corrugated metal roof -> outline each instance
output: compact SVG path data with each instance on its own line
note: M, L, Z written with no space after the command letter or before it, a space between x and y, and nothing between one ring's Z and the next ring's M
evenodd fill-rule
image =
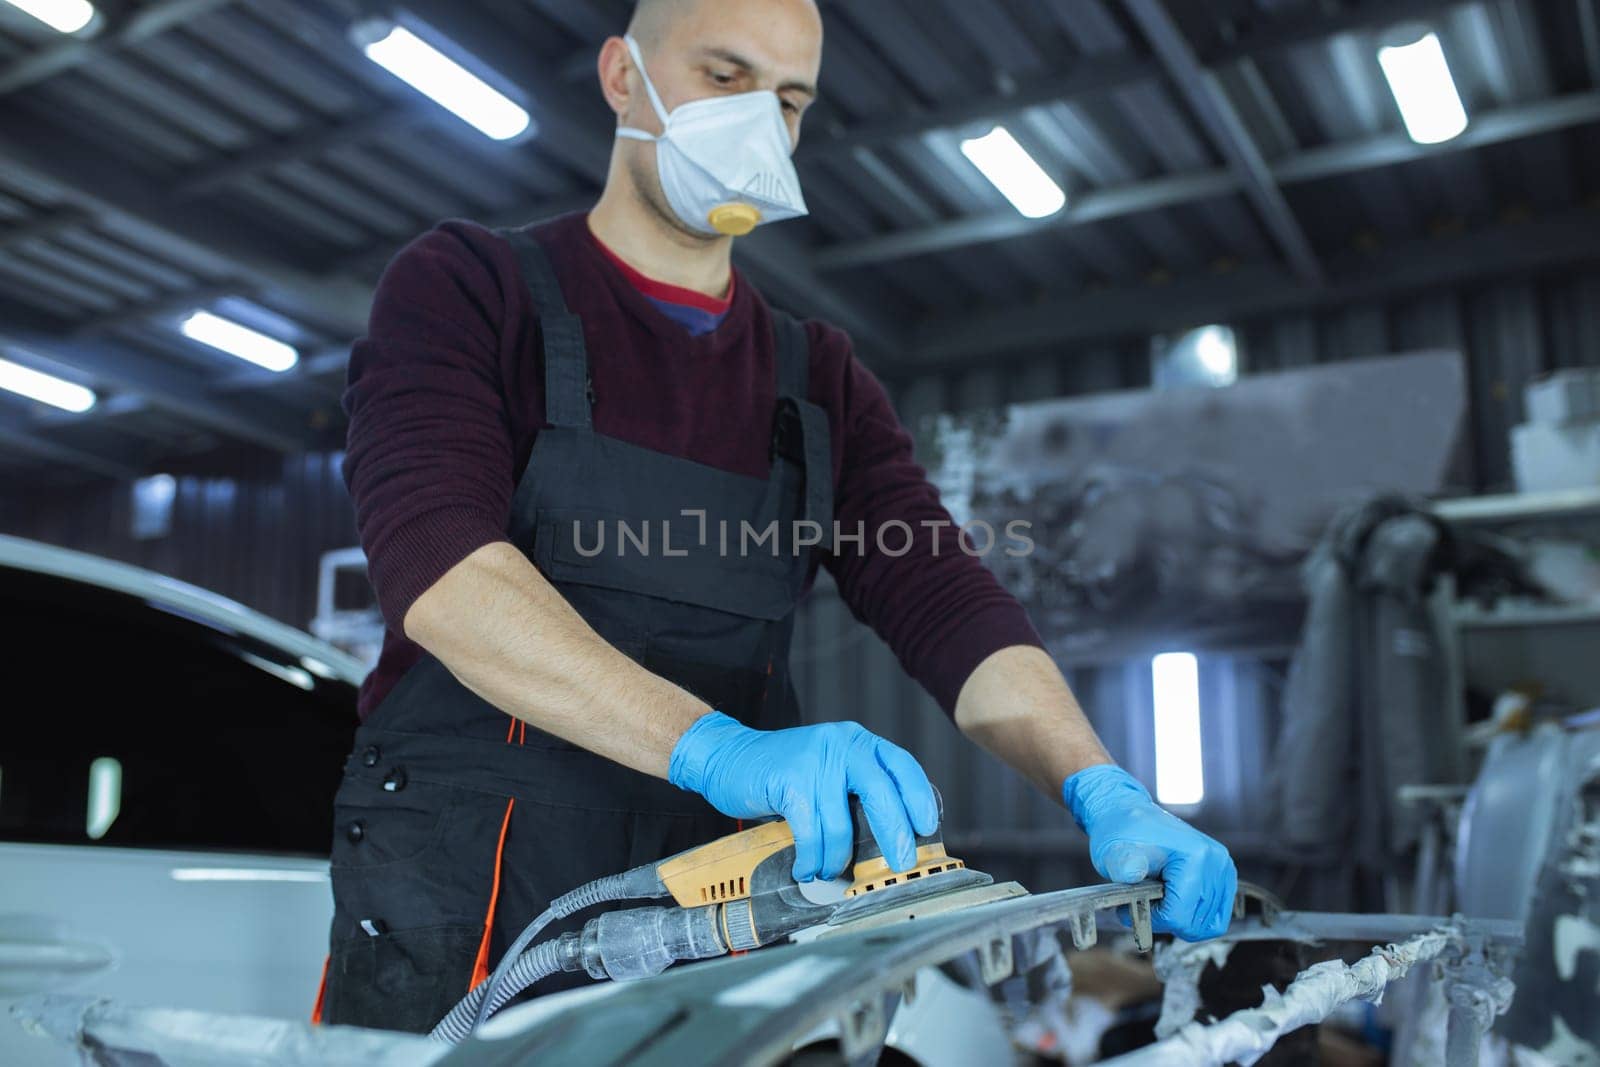
M1003 326L1011 309L1108 288L1162 299L1163 287L1259 265L1283 267L1296 229L1321 268L1346 254L1570 214L1592 227L1600 172L1600 11L1598 0L1212 0L1166 3L1161 14L1204 66L1208 88L1266 164L1253 178L1196 108L1193 84L1180 84L1129 0L873 0L823 0L827 37L823 90L798 156L813 216L786 228L804 271L777 257L762 274L774 299L804 312L826 304L884 368L917 366L914 321L980 314ZM338 427L339 352L362 326L365 297L391 252L441 218L461 215L504 224L584 203L603 179L607 113L592 86L595 47L626 24L628 1L500 0L464 6L419 0L408 7L531 98L542 132L523 144L492 143L365 61L346 34L352 22L387 8L369 0L156 0L127 6L88 42L64 41L5 8L0 23L0 339L24 344L115 400L80 419L47 416L12 397L0 401L7 436L139 463L233 437L288 446ZM1474 125L1459 143L1424 152L1409 145L1375 58L1379 33L1413 17L1438 30ZM1052 220L1024 221L961 155L959 141L1003 121L1070 194L1069 208ZM279 334L319 356L279 379L254 373L176 334L178 313L200 306L279 318ZM1012 343L1003 327L962 358L980 360ZM1264 217L1262 195L1283 197L1287 218ZM235 424L241 382L258 417Z

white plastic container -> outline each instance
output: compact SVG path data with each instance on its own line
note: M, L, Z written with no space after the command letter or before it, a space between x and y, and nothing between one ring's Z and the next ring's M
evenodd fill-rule
M1540 422L1531 422L1514 427L1511 434L1512 467L1519 492L1534 492L1556 490L1600 488L1600 419L1586 422L1555 425Z
M1583 368L1558 371L1535 380L1525 387L1524 396L1528 422L1554 426L1600 419L1600 370Z

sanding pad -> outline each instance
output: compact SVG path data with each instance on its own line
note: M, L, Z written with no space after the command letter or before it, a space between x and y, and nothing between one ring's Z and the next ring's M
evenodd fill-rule
M859 930L970 907L992 900L1024 895L1028 892L1016 882L995 884L989 874L968 869L957 869L848 899L835 910L817 936L825 936L845 930Z

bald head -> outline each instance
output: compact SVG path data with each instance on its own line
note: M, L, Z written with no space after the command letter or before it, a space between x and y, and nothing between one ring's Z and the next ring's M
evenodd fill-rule
M706 19L725 20L738 8L767 8L767 14L781 13L790 17L799 15L808 28L814 27L820 42L821 19L814 0L675 0L637 0L627 31L645 49L665 41L674 25Z
M637 0L627 31L645 50L660 43L668 26L698 4L700 0Z

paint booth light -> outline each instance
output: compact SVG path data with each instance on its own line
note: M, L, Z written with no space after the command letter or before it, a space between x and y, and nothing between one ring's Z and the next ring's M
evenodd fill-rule
M352 29L352 35L369 59L492 139L508 141L527 130L531 121L529 113L508 97L405 27L363 22Z
M1432 144L1450 140L1465 131L1468 119L1437 34L1430 31L1408 44L1383 46L1378 50L1378 60L1399 108L1409 136L1417 143Z
M97 13L95 7L86 0L5 0L8 4L39 20L60 33L73 34L85 29L94 21Z
M132 483L132 499L130 529L131 535L138 540L150 540L170 535L172 527L172 519L177 490L177 480L170 474L161 473L138 479Z
M1196 656L1187 652L1170 652L1152 657L1152 670L1157 799L1161 804L1184 805L1198 804L1204 796L1201 743L1198 668Z
M294 367L298 361L298 353L292 346L267 335L207 311L195 311L182 321L179 328L185 336L271 371L284 372Z
M0 388L73 413L84 413L96 404L96 395L88 388L0 358Z
M1041 218L1053 215L1064 207L1067 198L1063 190L1044 170L1004 126L997 126L986 135L962 141L960 147L962 152L978 169L1026 218Z
M1208 325L1194 332L1194 354L1202 367L1217 384L1230 384L1237 379L1237 351L1233 331L1218 325Z

